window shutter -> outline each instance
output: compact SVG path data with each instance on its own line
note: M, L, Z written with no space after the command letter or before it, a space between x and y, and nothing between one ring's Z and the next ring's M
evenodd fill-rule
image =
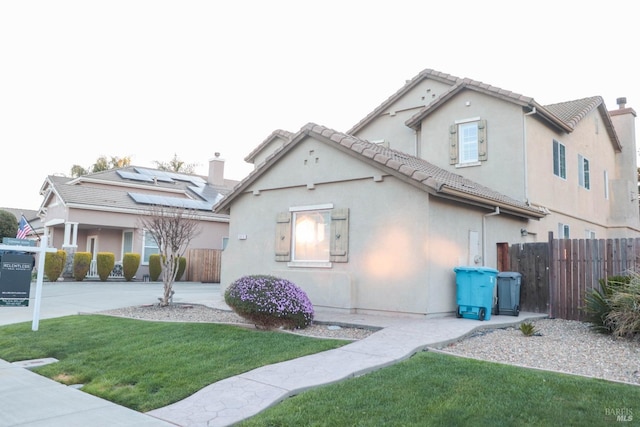
M336 208L331 211L331 231L330 254L330 262L348 262L348 246L349 238L348 234L349 230L349 208Z
M450 126L450 164L453 165L458 162L458 139L457 126L458 125L454 124Z
M275 261L291 261L291 212L280 212L277 216L275 244Z
M486 120L480 120L478 123L478 161L486 161L488 157L487 148L487 140L486 135L487 137L486 126Z

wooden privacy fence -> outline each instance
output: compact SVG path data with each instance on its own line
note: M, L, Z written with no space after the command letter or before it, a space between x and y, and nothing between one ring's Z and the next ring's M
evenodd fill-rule
M191 281L207 283L220 283L221 259L222 250L206 249L192 249L188 251L187 259L186 280Z
M585 293L600 287L600 280L609 277L627 274L640 268L640 238L600 239L556 239L550 234L548 243L535 243L512 245L509 252L511 270L522 273L521 300L521 311L547 313L552 317L573 320L585 320L583 309Z

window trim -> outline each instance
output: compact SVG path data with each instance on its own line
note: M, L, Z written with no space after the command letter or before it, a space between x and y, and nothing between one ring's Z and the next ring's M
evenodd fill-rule
M142 248L141 265L149 265L149 263L147 255L147 248L154 248L151 246L147 246L146 238L147 234L147 233L152 236L153 240L156 244L155 248L157 249L157 252L149 253L149 255L154 254L160 254L160 250L159 246L153 237L151 233L147 230L143 230L142 243Z
M570 226L567 224L562 223L558 223L558 229L559 239L570 239Z
M552 148L553 154L553 174L561 179L566 180L566 146L562 143L555 139L553 139L553 144Z
M277 213L276 217L275 238L275 262L287 262L289 267L304 267L331 268L334 263L349 263L349 208L334 208L332 203L326 204L299 206L290 207L288 211ZM293 224L294 212L306 211L313 211L315 210L324 210L329 211L330 215L329 232L329 257L328 262L320 261L292 260L292 253L295 242L293 234Z
M487 121L478 117L455 120L450 126L450 138L449 142L450 150L450 164L458 168L481 165L483 161L487 161L488 157L487 150ZM476 159L469 159L463 162L461 152L462 144L460 140L462 135L461 130L461 125L476 124L476 142L475 140L476 155Z
M330 246L331 218L331 209L311 209L309 210L296 210L292 211L292 218L291 225L292 229L291 234L291 260L289 264L297 266L325 266L330 263ZM327 236L327 241L322 240L326 246L326 259L296 259L297 255L296 247L298 242L297 237L298 230L297 227L297 218L298 214L306 215L311 214L317 214L323 217L328 216L328 222L325 226L325 232ZM318 245L318 240L314 238L313 243L315 249Z
M585 157L578 153L578 182L580 187L590 191L590 163L589 159Z

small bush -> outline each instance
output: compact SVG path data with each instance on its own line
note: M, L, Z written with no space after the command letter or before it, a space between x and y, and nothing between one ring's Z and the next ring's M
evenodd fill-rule
M599 280L600 289L594 289L586 293L584 298L585 304L583 308L587 322L591 323L592 328L599 332L608 333L612 333L612 324L606 320L612 309L610 302L612 296L619 291L625 288L631 281L632 277L628 275L626 276L613 276Z
M74 254L73 267L73 276L76 281L80 281L84 280L90 268L92 258L92 254L89 252L77 252Z
M98 275L101 281L106 282L115 265L115 254L108 252L100 252L96 254L97 268Z
M537 333L535 326L531 323L526 322L521 324L519 328L522 333L527 337L531 337Z
M125 253L123 257L123 275L126 281L131 281L136 274L140 264L141 255L137 253Z
M49 281L53 282L57 281L61 274L64 268L66 260L66 251L62 250L58 250L57 252L45 252L45 274Z
M157 281L162 273L162 268L160 254L151 254L149 258L149 271L150 281Z
M288 280L267 275L253 275L242 277L231 284L225 292L225 302L239 315L252 322L258 327L268 329L282 327L288 329L297 329L304 328L312 323L314 313L313 306L304 291Z

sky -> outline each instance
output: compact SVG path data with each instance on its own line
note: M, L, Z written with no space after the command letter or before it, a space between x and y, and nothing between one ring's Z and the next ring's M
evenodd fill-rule
M0 207L37 210L42 201L39 191L48 175L70 175L73 164L88 168L100 157L131 157L131 165L149 167L174 158L196 166L196 173L207 175L209 161L217 151L225 161L225 178L241 180L253 169L243 159L277 128L296 132L309 121L345 132L425 68L463 78L467 77L533 98L542 105L600 95L609 110L617 108L616 98L627 97L627 106L640 111L638 44L639 31L632 0L599 2L539 0L535 2L503 0L432 2L421 0L368 1L356 0L280 0L188 1L144 0L20 1L0 0Z

